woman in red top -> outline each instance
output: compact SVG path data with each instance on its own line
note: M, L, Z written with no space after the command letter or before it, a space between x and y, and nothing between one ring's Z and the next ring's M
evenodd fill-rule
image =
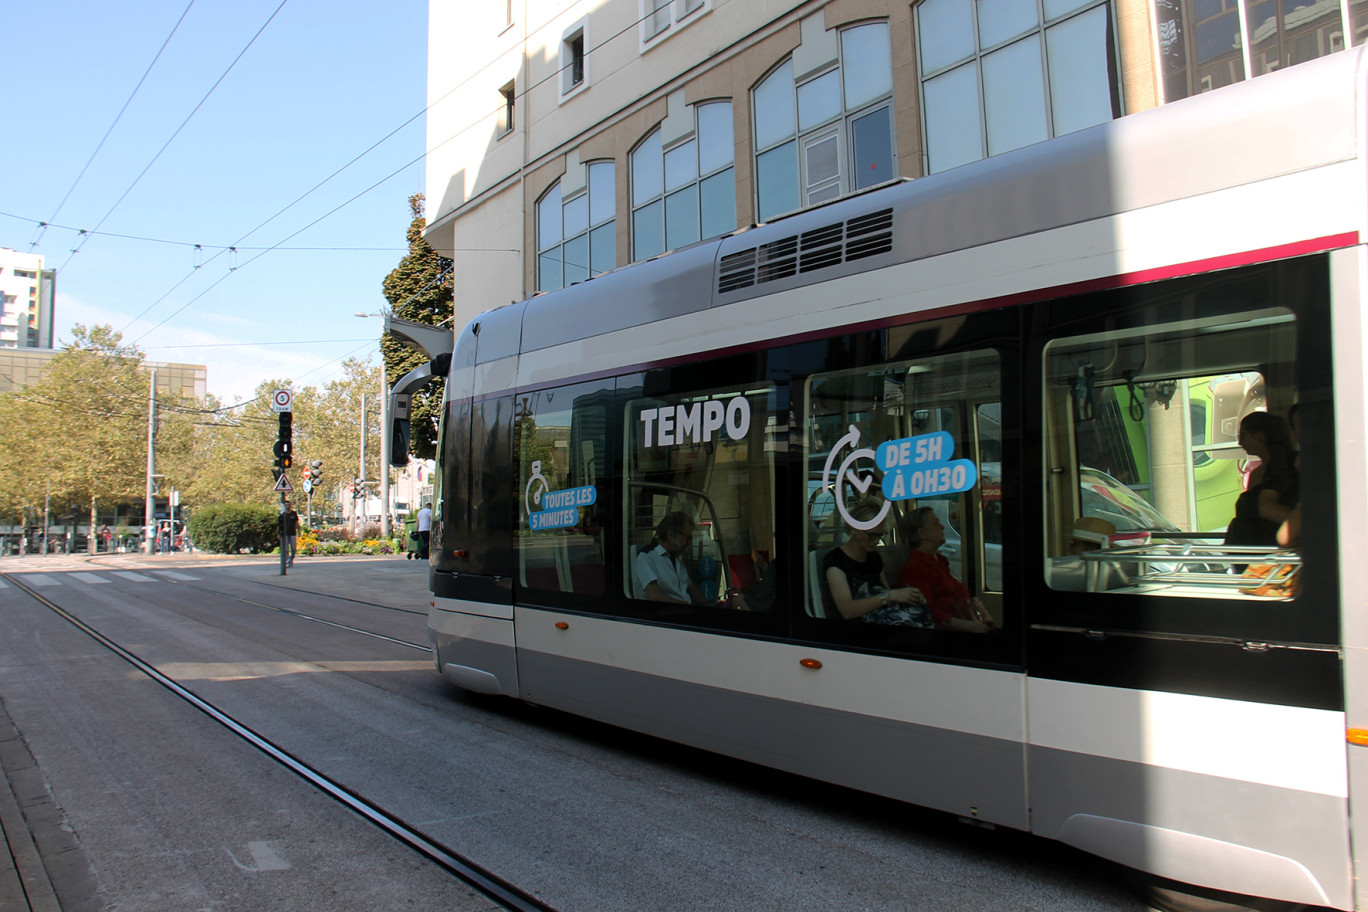
M909 514L905 523L911 550L897 578L897 585L919 589L927 600L936 628L976 632L985 632L994 628L991 617L978 599L971 596L965 585L953 576L946 558L938 550L946 541L944 526L931 507L921 507Z

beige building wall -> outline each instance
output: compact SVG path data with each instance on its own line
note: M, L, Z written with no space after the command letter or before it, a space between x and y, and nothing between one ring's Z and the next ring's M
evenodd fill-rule
M468 4L454 0L430 0L428 155L427 167L429 242L457 262L457 326L481 312L525 297L536 289L537 203L557 180L570 189L583 185L586 164L609 159L615 163L617 264L626 266L631 256L630 153L668 115L701 101L729 99L734 110L736 226L751 225L756 217L751 90L786 58L821 61L825 47L835 47L836 28L882 20L889 24L894 87L892 112L897 174L915 178L925 174L913 4L900 0L711 0L656 41L644 41L641 21L648 12L646 0L513 3L513 22L504 19L508 4ZM1123 114L1158 105L1157 42L1151 0L1115 0L1113 21ZM584 87L566 94L561 66L564 38L582 30L586 53ZM514 121L504 130L500 88L516 85Z
M19 391L40 382L52 358L61 353L57 350L49 349L0 348L0 393ZM207 370L206 366L178 363L143 361L144 369L157 369L157 386L159 393L175 395L190 400L201 400L207 395Z

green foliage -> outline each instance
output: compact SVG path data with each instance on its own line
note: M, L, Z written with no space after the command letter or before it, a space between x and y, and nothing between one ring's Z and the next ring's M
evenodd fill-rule
M421 235L426 223L423 211L424 196L420 193L408 198L413 218L407 234L409 252L383 281L383 292L395 317L437 326L450 320L453 313L453 261L439 255ZM436 380L412 394L410 417L411 425L410 451L419 458L434 458L436 453L436 437L444 386L444 380ZM397 342L386 333L380 342L387 374L391 384L427 360L422 354Z
M45 501L71 508L74 504L93 515L97 508L142 500L145 488L150 387L142 353L136 347L123 344L121 335L107 326L86 327L77 323L72 330L72 339L48 362L38 383L0 398L0 516L7 520L40 513ZM180 478L169 467L189 451L193 434L191 408L163 391L158 396L157 448L164 484L177 485Z
M277 510L269 506L252 503L220 503L201 507L192 514L188 523L189 534L196 547L209 552L237 554L243 551L262 552L278 545Z

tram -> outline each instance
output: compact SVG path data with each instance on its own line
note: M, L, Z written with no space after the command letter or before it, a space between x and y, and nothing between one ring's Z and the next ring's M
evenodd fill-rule
M1060 841L1157 877L1210 890L1346 909L1368 909L1368 615L1368 470L1364 311L1368 290L1368 61L1358 48L929 177L884 185L480 315L422 372L446 375L431 563L430 639L437 670L458 686L544 705L761 764ZM890 584L916 546L906 518L928 505L943 524L946 560L984 612L978 625L891 625L848 620L834 607L823 562L856 531L874 538ZM1297 407L1302 534L1297 550L1225 546L1222 536L1251 468L1238 425L1252 411L1284 415ZM654 601L640 578L643 554L673 534L672 560L687 571L688 601ZM1259 587L1247 568L1272 563L1296 584ZM1090 550L1077 550L1075 528L1082 517L1105 521ZM396 389L397 438L405 439L405 379Z

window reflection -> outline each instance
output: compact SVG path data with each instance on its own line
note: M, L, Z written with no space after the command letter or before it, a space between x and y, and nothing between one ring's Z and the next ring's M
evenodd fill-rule
M519 586L548 593L604 594L605 588L603 532L605 521L598 483L607 470L604 428L612 391L611 380L606 384L591 383L518 395L515 405L514 457L520 472L514 484L520 519L515 542Z
M734 134L731 102L711 102L693 106L695 128L692 135L664 150L661 129L654 130L632 154L633 260L641 260L736 229L734 186Z
M936 172L1104 122L1119 114L1110 27L1110 4L1096 0L1050 0L1040 7L1029 0L960 0L927 0L916 7L918 46L928 171Z
M615 165L611 162L595 162L586 165L584 190L568 199L563 199L561 181L552 186L537 204L537 288L541 291L556 290L616 267L615 213Z
M1368 32L1368 4L1361 0L1155 0L1160 26L1160 45L1166 100L1175 100L1320 57L1363 42ZM1350 22L1352 41L1346 41L1344 22Z
M781 64L752 92L756 145L756 189L759 219L764 220L896 177L897 169L891 117L892 75L888 25L878 22L841 31L837 64L796 84L791 59ZM936 6L952 14L953 8Z

